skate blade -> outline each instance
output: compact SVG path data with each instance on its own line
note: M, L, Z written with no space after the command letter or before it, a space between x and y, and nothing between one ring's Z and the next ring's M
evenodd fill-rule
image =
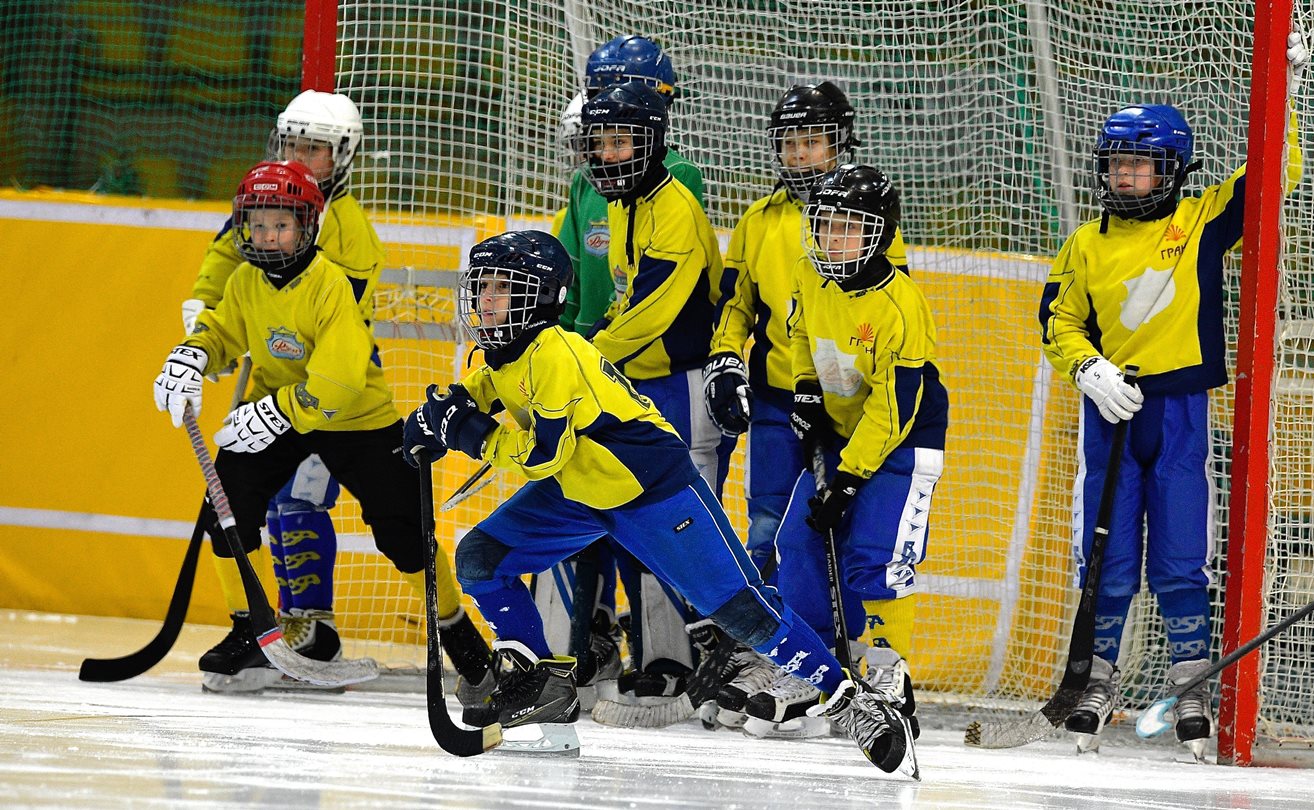
M1095 735L1082 733L1074 733L1076 740L1076 751L1078 755L1090 753L1095 754L1099 754L1100 740L1099 735Z
M822 717L800 717L778 723L760 718L749 716L745 722L742 729L746 735L761 739L807 739L828 736L831 730L829 721Z
M914 781L921 782L920 770L917 758L914 738L912 732L910 720L901 716L901 720L904 730L906 742L906 748L904 757L894 772Z
M702 703L697 710L697 716L705 730L714 731L720 727L717 718L719 710L714 700L709 700Z
M747 720L747 715L742 712L727 709L719 708L716 715L716 720L721 726L731 729L741 729Z
M255 667L242 670L232 675L208 672L202 672L202 690L207 693L224 694L254 694L262 691L284 677L281 672L271 667Z
M1186 753L1190 756L1180 756L1175 758L1177 762L1185 764L1211 764L1205 754L1208 741L1208 738L1194 739L1196 740L1181 741L1181 745L1186 749Z
M580 756L580 744L576 731L571 724L543 723L502 728L502 742L492 751L513 754L576 757Z

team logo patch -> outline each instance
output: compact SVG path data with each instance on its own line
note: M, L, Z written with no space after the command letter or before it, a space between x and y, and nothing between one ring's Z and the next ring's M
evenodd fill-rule
M587 253L594 256L606 256L608 252L610 239L607 223L604 219L603 221L590 223L589 229L584 236L584 246Z
M1170 224L1164 234L1164 239L1169 242L1176 242L1185 239L1187 236L1186 232L1176 224Z
M870 344L874 339L874 330L870 324L866 322L859 324L855 338L858 343L865 344Z
M294 395L297 402L303 407L310 410L318 409L320 402L317 397L307 391L304 381L297 384L294 388Z
M270 329L270 335L266 342L270 354L276 358L292 360L301 360L307 355L304 343L297 338L295 332L282 327Z

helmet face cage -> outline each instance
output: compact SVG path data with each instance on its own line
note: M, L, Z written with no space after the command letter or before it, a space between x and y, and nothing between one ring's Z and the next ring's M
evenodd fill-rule
M885 218L878 214L824 203L810 203L805 210L804 249L819 275L828 280L839 283L857 276L872 257L887 248L893 234L886 234L887 223Z
M794 196L806 204L811 189L819 178L851 157L851 128L833 122L826 123L773 126L768 129L768 136L771 143L773 163L781 180ZM793 148L799 148L799 141L806 143L809 137L820 137L826 139L828 154L826 158L801 164L786 165L785 156L787 143Z
M243 259L265 270L279 270L295 264L314 246L318 236L320 215L324 206L324 197L308 168L296 163L263 163L251 170L243 180L233 201L232 232L235 246ZM287 246L268 238L283 225L293 225L297 230L297 239L293 245ZM271 213L276 211L290 212L292 222Z
M589 180L597 192L607 199L620 199L635 189L650 167L656 137L653 128L639 124L602 122L588 125L581 141L582 155L590 167Z
M1102 141L1093 156L1094 189L1099 204L1110 213L1117 216L1131 218L1149 215L1177 194L1184 166L1176 153L1161 146L1123 141ZM1153 161L1154 188L1147 194L1140 196L1117 192L1117 177L1110 174L1110 161L1117 157L1147 158Z
M461 276L458 308L461 325L476 345L485 350L501 348L509 344L532 323L548 316L539 308L547 303L542 300L548 292L541 276L520 267L501 267L494 264L469 267Z

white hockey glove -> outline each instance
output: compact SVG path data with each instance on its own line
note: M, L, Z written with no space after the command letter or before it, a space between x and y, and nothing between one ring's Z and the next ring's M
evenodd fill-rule
M1297 91L1303 75L1303 71L1310 61L1310 53L1306 43L1303 31L1293 23L1293 27L1287 38L1287 49L1286 54L1289 65L1290 75L1288 93L1294 95Z
M223 425L214 438L217 445L222 449L237 453L260 452L291 427L291 423L279 410L271 394L253 403L244 403L232 411L226 418Z
M1107 421L1114 424L1131 418L1141 407L1144 397L1139 388L1123 382L1123 372L1102 356L1095 356L1083 361L1075 376L1075 381L1078 388L1096 404L1102 417Z
M187 299L182 302L182 316L184 331L185 335L190 335L194 329L198 315L206 309L206 305L201 299Z
M171 351L154 383L154 397L157 410L170 412L174 427L181 427L186 404L190 402L194 413L199 415L202 402L202 373L208 363L208 354L202 348L186 345L178 345Z

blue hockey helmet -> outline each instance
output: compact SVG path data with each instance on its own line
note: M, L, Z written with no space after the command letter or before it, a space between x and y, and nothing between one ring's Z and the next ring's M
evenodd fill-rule
M1192 167L1194 140L1190 127L1180 112L1170 105L1140 105L1127 107L1116 112L1103 123L1094 155L1094 187L1098 201L1107 212L1116 216L1132 218L1157 218L1166 215ZM1110 158L1116 155L1149 158L1154 161L1155 188L1148 194L1141 196L1119 192L1110 181L1109 170Z
M667 105L674 99L676 76L670 59L657 44L648 38L636 35L623 35L614 38L596 49L589 57L586 67L586 91L590 99L609 86L629 81L640 81L655 89Z
M658 92L640 81L628 81L605 89L589 101L582 110L584 155L588 161L590 182L601 195L609 200L622 199L634 193L645 177L659 168L666 155L666 136L669 120L667 108Z
M466 268L461 272L458 305L461 324L476 344L486 350L506 346L526 331L556 324L563 310L567 293L573 278L573 266L565 249L555 237L542 231L527 230L507 232L482 241L471 249Z

